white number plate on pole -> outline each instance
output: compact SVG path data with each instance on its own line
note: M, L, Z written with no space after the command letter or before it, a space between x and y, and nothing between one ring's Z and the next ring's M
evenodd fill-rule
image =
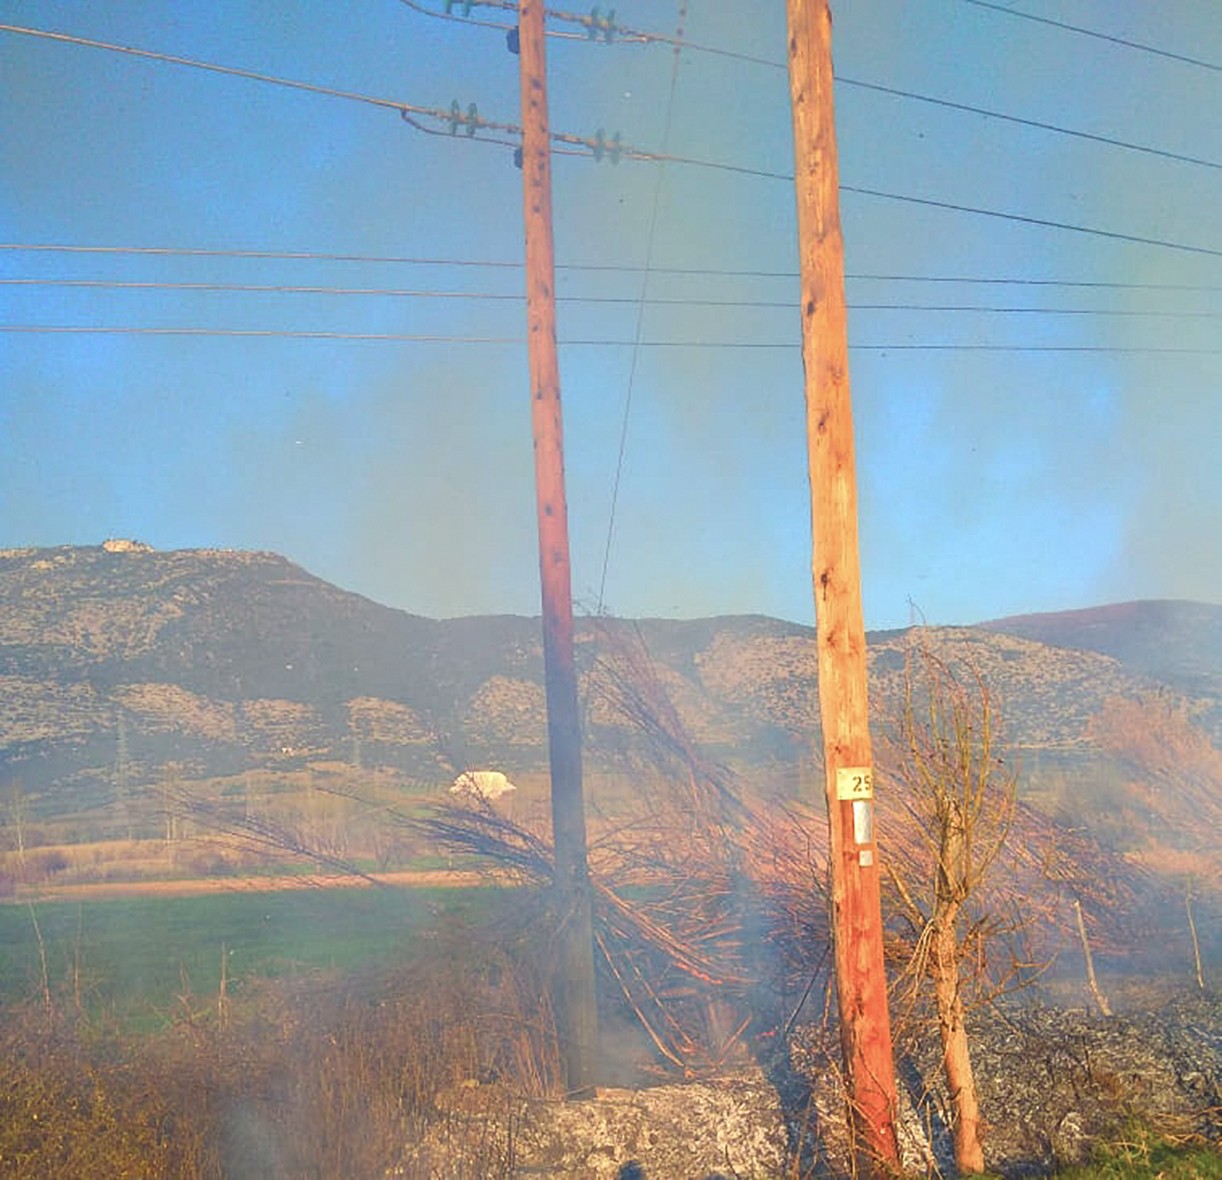
M858 767L856 768L838 768L836 772L836 799L843 801L873 799L873 772L871 767Z

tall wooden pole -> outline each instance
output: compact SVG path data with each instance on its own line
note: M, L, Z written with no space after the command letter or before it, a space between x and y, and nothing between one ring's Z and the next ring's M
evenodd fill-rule
M519 0L519 30L528 332L540 563L557 913L562 921L556 1008L568 1094L581 1097L592 1090L598 1033L593 950L592 914L583 795L580 719L574 656L570 561L563 460L563 438L556 336L555 277L543 0Z
M866 643L861 599L854 451L849 381L842 239L838 203L838 167L834 124L831 16L827 0L788 0L788 55L793 116L807 422L813 526L813 576L817 629L819 699L822 722L830 835L832 918L842 1048L849 1089L849 1114L859 1166L869 1174L886 1174L898 1161L895 1121L896 1092L883 950L878 852L873 829L873 779L866 683Z

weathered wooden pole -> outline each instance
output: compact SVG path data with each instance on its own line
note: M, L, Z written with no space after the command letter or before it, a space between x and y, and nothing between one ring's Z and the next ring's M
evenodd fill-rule
M542 0L519 0L519 32L528 334L542 602L542 617L555 869L555 903L561 923L556 1009L568 1095L581 1097L592 1091L598 1034L593 948L592 917L582 779L581 731L574 655L570 560L563 459L563 437L556 335L554 243L552 226L551 159L546 79L544 8Z
M832 922L842 1047L849 1091L849 1116L859 1168L869 1174L887 1174L899 1161L895 1122L896 1093L883 950L878 852L874 834L872 753L868 722L866 646L861 598L854 450L849 380L842 235L839 216L837 155L834 122L831 16L827 0L788 0L788 54L793 118L802 323L811 493L819 697L822 725L830 835Z

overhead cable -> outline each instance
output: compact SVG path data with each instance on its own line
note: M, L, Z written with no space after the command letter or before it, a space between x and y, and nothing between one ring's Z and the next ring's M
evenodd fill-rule
M57 252L85 254L287 260L469 268L522 269L521 260L428 257L304 251L203 248L193 247L0 242L0 252ZM1056 287L1197 292L1222 292L1222 285L1002 276L941 274L931 275L878 272L846 272L847 280L947 284ZM741 269L706 267L667 267L654 265L649 268L654 275L794 280L799 276L796 270ZM645 268L631 264L557 263L557 271L638 274Z
M401 288L380 288L309 285L155 281L27 277L0 277L0 287L28 288L41 287L90 290L157 291L188 293L280 294L511 302L522 303L526 297L520 293L461 290L457 291ZM1141 309L1069 308L967 304L933 304L906 302L860 302L849 300L846 308L856 311L1013 314L1188 319L1222 319L1222 312ZM659 297L642 294L635 296L557 295L557 302L571 304L616 305L661 307L795 310L798 300L724 299L706 297ZM638 333L643 322L638 314Z
M182 66L312 93L349 100L398 111L411 111L422 115L446 113L407 103L285 78L254 71L87 38L54 31L0 23L0 32L7 32L129 55L145 59Z
M605 605L605 595L628 439L631 409L639 364L640 344L643 338L644 318L652 267L661 192L666 173L663 167L656 170L645 243L645 261L642 271L634 333L635 346L631 354L626 382L606 535L597 601L597 614L602 615ZM673 54L663 128L662 141L663 149L669 146L681 60L680 47L676 44ZM687 0L679 0L677 34L682 37L687 14Z
M1222 169L1222 162L1141 144L1010 114L999 111L854 79L838 76L836 83L949 109L978 115L1014 124L1184 163L1215 169Z
M916 196L841 184L840 191L961 213L966 213L1019 223L1101 237L1113 240L1215 257L1222 257L1222 249L1218 249L1102 229L1010 212L988 209Z
M488 336L322 330L248 329L184 326L74 325L0 324L0 334L68 334L173 337L274 338L304 340L500 345L524 345L522 336ZM1201 355L1205 356L1222 355L1222 348L1206 348L1161 346L967 344L962 343L851 343L849 348L861 351L917 351ZM576 338L557 341L563 347L690 349L721 349L759 351L791 350L800 352L800 341L703 340L651 340Z
M1167 50L1084 27L1018 10L991 0L964 0L964 2L980 8L991 10L1015 18L1019 18L1104 41L1178 62L1216 72L1222 72L1222 64Z
M786 69L783 63L739 51L692 42L684 37L640 30L617 22L612 8L606 16L599 16L597 7L588 14L577 14L549 8L544 10L547 19L581 26L581 33L548 28L546 36L563 40L601 43L659 44L774 68ZM508 32L517 25L457 15L450 11L440 12L415 0L400 0L410 9L430 17ZM517 4L507 0L472 0L471 7L495 8L511 13L516 12Z
M521 129L515 125L481 119L473 104L463 113L456 102L448 111L297 82L255 72L45 31L0 23L0 31L15 32L134 55L366 103L399 111L414 126L418 126L412 115L426 116L451 125L452 134L461 126L472 136L481 128L519 136ZM840 185L840 191L901 202L1104 237L1113 240L1222 258L1221 250L1000 211L850 185ZM732 173L793 182L793 175L665 153L643 151L624 145L617 145L613 159L624 158L646 162L671 162ZM598 157L604 147L602 136L586 137L552 132L551 139L567 148L579 147Z
M835 85L862 89L1062 135L1197 166L1222 169L1222 162L1038 120L1014 115L992 109L883 85L837 74ZM673 45L696 53L712 54L781 70L787 70L787 63L690 41L685 38L644 31L604 20L601 25L591 17L548 9L546 14L553 19L570 21L585 26L587 33L569 33L551 30L547 35L578 40L591 40L590 33L608 24L616 40L631 43ZM440 12L429 8L415 0L400 0L412 9L429 16L503 30L513 26ZM510 10L516 5L498 1L483 5Z

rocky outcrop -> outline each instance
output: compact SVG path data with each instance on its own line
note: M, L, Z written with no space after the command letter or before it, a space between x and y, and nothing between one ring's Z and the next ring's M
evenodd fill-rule
M434 1180L460 1175L500 1174L594 1180L666 1180L723 1176L763 1179L784 1175L789 1133L776 1091L760 1071L754 1070L703 1081L636 1089L605 1089L589 1100L566 1102L516 1098L497 1085L466 1083L442 1096L438 1122L389 1175ZM480 1167L505 1171L478 1172Z

